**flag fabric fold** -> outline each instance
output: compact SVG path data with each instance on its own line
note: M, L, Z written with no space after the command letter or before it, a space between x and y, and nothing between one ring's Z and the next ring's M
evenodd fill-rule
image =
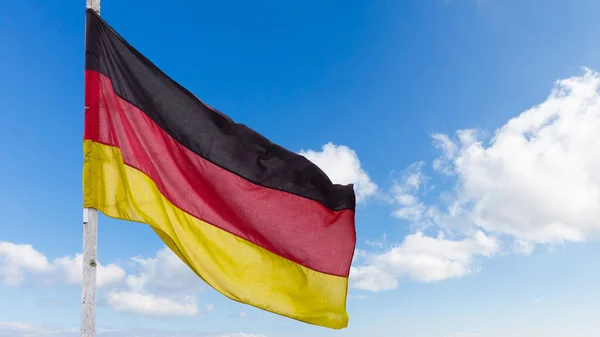
M94 208L111 217L148 224L180 259L211 286L231 299L307 323L338 329L347 326L346 302L349 272L356 241L354 222L355 197L352 186L333 184L317 166L302 156L274 144L258 133L205 104L165 74L129 44L93 10L87 10L86 29L84 162L83 173L84 207Z

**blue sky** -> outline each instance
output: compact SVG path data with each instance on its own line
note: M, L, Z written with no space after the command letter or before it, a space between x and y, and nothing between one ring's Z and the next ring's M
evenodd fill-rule
M600 181L596 173L600 168L600 74L599 1L517 0L323 1L130 1L102 0L102 16L131 43L167 73L206 102L284 146L308 156L336 182L355 183L360 200L357 210L358 248L351 277L348 329L336 331L306 325L229 301L199 281L172 256L148 227L100 217L98 317L99 336L318 336L491 337L593 337L600 332L599 283ZM0 80L3 121L0 125L0 214L0 336L75 336L80 318L79 254L82 246L81 189L83 106L84 0L24 0L6 2L0 12Z

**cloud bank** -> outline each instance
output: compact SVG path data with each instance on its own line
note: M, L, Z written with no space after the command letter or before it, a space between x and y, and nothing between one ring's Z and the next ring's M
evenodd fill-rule
M376 291L396 288L398 277L406 276L416 280L428 282L470 274L478 257L490 257L505 249L520 254L532 254L537 246L597 240L600 232L600 155L600 74L586 68L583 75L560 80L545 101L521 113L500 127L488 138L483 130L471 129L458 130L452 135L432 134L433 144L441 153L432 163L432 170L453 187L437 193L438 197L428 203L423 200L429 191L424 184L431 178L424 174L425 162L418 162L407 168L390 192L394 207L393 216L408 221L417 232L406 237L403 242L380 254L368 254L366 259L359 260L353 269L352 278L355 287ZM425 231L442 233L437 236L425 236ZM444 233L450 234L458 239L445 238Z

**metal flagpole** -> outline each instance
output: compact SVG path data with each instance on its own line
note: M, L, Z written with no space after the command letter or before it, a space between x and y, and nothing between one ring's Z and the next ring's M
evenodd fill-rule
M98 218L98 210L90 208L85 208L83 215L83 264L82 287L82 304L81 327L81 337L95 337L96 327L96 273ZM94 9L99 15L100 11L100 0L86 0L86 9Z

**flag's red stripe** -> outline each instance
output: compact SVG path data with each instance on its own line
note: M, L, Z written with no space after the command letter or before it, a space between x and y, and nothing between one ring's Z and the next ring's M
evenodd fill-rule
M116 95L109 79L100 73L87 70L85 74L86 86L86 96L85 139L120 148L125 164L142 171L155 182L165 197L182 210L192 215L288 259L320 272L348 277L355 243L354 212L350 210L333 211L318 202L289 193L259 186L217 166L192 152L176 141L136 107Z

